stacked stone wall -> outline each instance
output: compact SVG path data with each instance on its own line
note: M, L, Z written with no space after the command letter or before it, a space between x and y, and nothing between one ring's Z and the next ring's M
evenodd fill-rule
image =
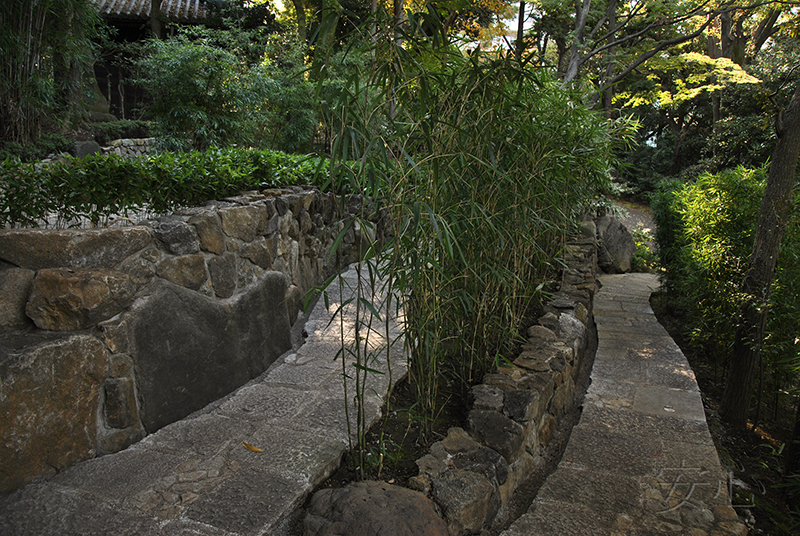
M432 498L444 516L450 535L478 534L502 520L515 490L543 461L543 457L561 420L574 409L580 398L576 385L583 360L590 358L589 340L593 329L592 300L597 288L598 252L603 246L602 236L598 236L595 222L590 218L582 223L583 236L566 243L563 257L565 266L559 289L545 305L545 314L527 330L528 340L515 360L500 367L471 390L473 404L468 416L466 429L452 428L445 439L434 444L427 455L417 461L419 475L411 479L408 485Z
M132 158L146 155L155 152L157 139L155 138L138 138L136 139L119 139L109 142L108 146L100 148L101 154L113 154L124 157Z
M7 417L0 421L0 491L8 492L39 476L52 474L79 461L123 449L146 435L199 409L262 373L274 360L291 347L290 328L310 291L341 267L355 261L374 236L373 231L351 224L353 214L341 210L335 196L306 187L251 192L127 227L65 230L0 229L0 412ZM339 232L348 229L334 257L330 250Z

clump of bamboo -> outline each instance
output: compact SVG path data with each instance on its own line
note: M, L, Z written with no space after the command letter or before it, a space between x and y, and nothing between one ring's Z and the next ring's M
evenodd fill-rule
M54 118L64 119L79 112L83 102L83 76L92 65L94 45L92 39L98 36L99 17L91 0L14 0L0 10L0 58L2 62L2 76L0 86L0 140L23 144L40 137L44 121Z
M334 132L329 172L339 191L358 192L378 202L388 222L388 240L374 254L385 278L393 282L405 311L405 337L410 351L409 374L424 427L429 427L436 415L442 378L466 388L494 368L517 341L522 321L532 302L541 296L542 286L568 231L597 192L608 186L615 126L578 103L546 72L529 70L513 58L474 51L468 54L448 42L433 13L418 16L409 14L398 40L395 26L387 24L385 33L372 39L361 71L354 73L327 104L327 119Z

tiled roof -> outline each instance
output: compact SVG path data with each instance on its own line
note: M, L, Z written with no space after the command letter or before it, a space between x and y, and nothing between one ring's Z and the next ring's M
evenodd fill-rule
M151 0L92 0L96 5L101 15L111 19L138 19L145 20L149 18ZM206 15L206 9L204 0L161 0L161 12L168 20L178 22L194 22L204 19Z

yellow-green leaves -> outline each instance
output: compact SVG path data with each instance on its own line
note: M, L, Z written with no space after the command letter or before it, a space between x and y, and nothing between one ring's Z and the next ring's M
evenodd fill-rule
M646 77L649 84L643 89L618 93L614 100L626 107L633 108L644 105L653 105L664 108L675 108L696 98L705 92L711 93L719 91L732 84L757 84L762 81L747 72L728 58L712 58L706 55L694 52L688 52L671 56L655 58L649 64L652 70Z

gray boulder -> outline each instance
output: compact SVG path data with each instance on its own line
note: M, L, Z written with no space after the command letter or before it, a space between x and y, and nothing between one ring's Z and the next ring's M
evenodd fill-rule
M97 142L93 140L87 141L75 141L73 147L72 154L77 158L82 158L91 155L95 154L99 154L102 150L101 146Z
M445 472L433 479L432 493L434 501L442 508L447 524L450 536L457 536L480 533L484 526L489 524L494 519L501 505L501 498L496 488L488 478L482 474L465 470L454 469Z
M268 271L258 281L235 296L226 300L212 299L182 287L161 280L155 284L149 297L134 306L128 319L128 335L135 361L139 392L143 402L142 421L147 431L151 432L180 419L229 393L266 370L275 359L291 347L290 330L284 300L286 285L283 274Z
M366 481L357 483L338 489L326 489L316 492L312 498L303 522L304 536L377 536L381 535L404 536L447 536L448 532L444 521L437 515L434 503L419 492L381 482Z
M603 272L615 274L630 272L632 258L636 248L632 235L618 219L606 216L597 219L596 225L598 238L598 263Z

